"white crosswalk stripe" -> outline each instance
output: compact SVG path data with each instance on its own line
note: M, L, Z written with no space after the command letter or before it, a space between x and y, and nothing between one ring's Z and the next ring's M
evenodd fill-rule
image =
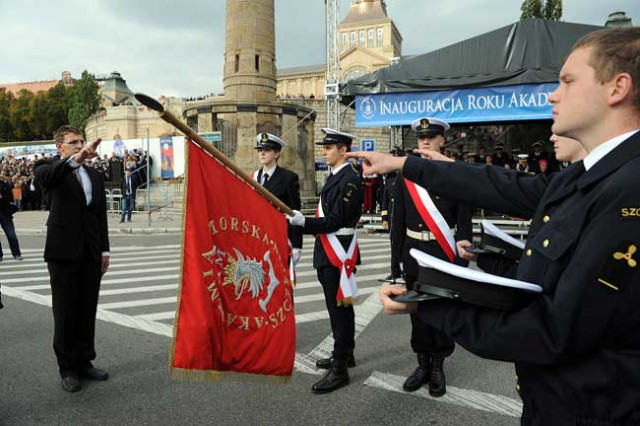
M98 318L126 326L166 335L174 319L180 276L180 244L171 245L112 247L110 267L101 284ZM25 260L21 262L3 262L0 266L0 278L4 294L50 306L51 300L48 273L42 249L24 249ZM305 237L303 255L296 269L296 285L294 289L294 302L297 310L296 321L298 325L328 319L323 293L312 264L314 239ZM379 284L378 279L388 274L390 259L390 244L387 238L359 236L359 242L362 264L358 266L357 275L359 294L356 305L378 290Z

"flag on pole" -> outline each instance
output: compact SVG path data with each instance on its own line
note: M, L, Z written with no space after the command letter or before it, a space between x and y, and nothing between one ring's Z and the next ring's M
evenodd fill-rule
M286 217L254 190L205 151L192 142L187 143L188 160L182 248L182 270L172 348L170 371L172 378L191 380L228 380L286 382L291 378L295 355L295 322L288 260L290 256Z

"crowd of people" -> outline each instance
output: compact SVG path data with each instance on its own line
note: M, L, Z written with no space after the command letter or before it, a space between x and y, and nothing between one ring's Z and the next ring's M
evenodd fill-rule
M52 158L45 153L28 156L17 157L10 155L0 155L0 182L11 189L12 200L10 202L17 207L17 211L42 210L47 208L46 202L43 198L41 187L34 175L34 166L39 160ZM119 156L113 152L110 157L106 154L86 161L85 166L93 168L103 176L106 183L107 188L121 188L126 170L131 170L136 187L146 186L148 154L137 149L129 151L125 149Z

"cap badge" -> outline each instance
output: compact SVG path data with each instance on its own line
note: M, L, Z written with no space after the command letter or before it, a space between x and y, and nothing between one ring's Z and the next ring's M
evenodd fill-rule
M426 119L421 119L420 124L421 129L428 129L429 127L429 121Z
M266 133L262 133L261 136L261 140L264 144L264 142L268 142L269 140L268 135Z

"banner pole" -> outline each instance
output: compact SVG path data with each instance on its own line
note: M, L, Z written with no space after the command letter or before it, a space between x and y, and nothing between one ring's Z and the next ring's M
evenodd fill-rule
M148 96L141 93L135 93L135 98L145 106L160 113L160 118L171 124L183 133L201 148L206 151L246 183L254 188L258 193L269 201L274 205L282 212L290 216L294 215L293 211L281 201L232 162L221 152L211 144L207 142L199 135L168 111L156 100Z

